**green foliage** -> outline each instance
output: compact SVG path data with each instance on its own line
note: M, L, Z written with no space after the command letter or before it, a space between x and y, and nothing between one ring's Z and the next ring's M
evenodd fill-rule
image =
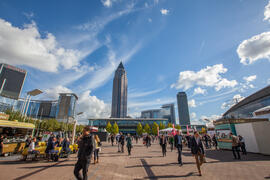
M157 123L155 121L152 126L152 134L154 135L158 135L158 127L159 127Z
M151 130L149 125L147 123L144 127L145 132L149 134L150 134L150 130Z
M165 125L162 123L160 123L159 126L159 130L165 129Z
M138 135L142 135L143 131L143 128L140 122L139 124L138 122L136 131Z
M168 123L167 128L173 128L173 127L172 123Z
M179 124L175 126L176 129L181 130L181 126Z
M8 109L4 112L9 115L9 120L12 121L17 120L19 122L23 122L24 121L24 117L22 115L19 111L13 111L9 109Z
M77 125L76 128L76 133L81 133L83 131L84 125Z
M108 122L106 127L106 131L109 133L112 133L112 126L110 122Z
M116 122L115 122L112 128L112 134L114 134L114 135L118 133L119 132L119 128Z

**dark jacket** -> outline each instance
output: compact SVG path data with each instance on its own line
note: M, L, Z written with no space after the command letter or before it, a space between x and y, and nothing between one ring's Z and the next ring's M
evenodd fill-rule
M182 146L182 142L183 138L182 135L175 135L174 138L174 145L175 147ZM181 138L181 142L179 145L178 140L178 136L182 137Z
M90 160L91 158L91 156L95 146L95 142L93 136L90 135L82 137L82 140L81 138L78 144L79 148L78 155L78 159L86 160Z
M191 149L191 153L194 154L198 154L199 151L200 153L204 154L204 149L201 139L201 137L199 142L198 145L194 136L192 136L190 140Z
M168 138L164 137L164 144L161 136L160 139L160 145L167 145L167 139Z
M124 135L121 135L119 139L120 144L123 145L125 144L125 139Z

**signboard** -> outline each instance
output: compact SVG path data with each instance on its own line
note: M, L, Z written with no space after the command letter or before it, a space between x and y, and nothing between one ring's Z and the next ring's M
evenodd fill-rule
M9 98L14 99L18 99L20 95L24 82L27 73L25 70L9 65L5 64L1 64L0 67L0 95Z
M0 120L8 120L9 119L9 115L8 115L4 113L0 113Z

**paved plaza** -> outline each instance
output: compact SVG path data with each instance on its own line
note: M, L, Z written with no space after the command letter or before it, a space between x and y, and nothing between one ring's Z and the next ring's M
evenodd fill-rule
M202 169L202 177L199 177L197 171L194 157L191 156L190 151L185 147L183 151L183 161L184 165L181 168L177 163L177 154L175 149L172 153L168 147L167 157L161 157L161 149L158 144L154 144L147 149L140 141L137 145L135 143L131 156L127 156L127 152L123 153L117 153L117 146L111 146L107 143L103 143L103 148L100 157L100 163L95 165L91 164L89 168L89 180L100 180L104 179L113 180L127 180L131 179L138 180L149 179L153 180L162 179L177 179L228 180L238 180L242 179L249 180L255 180L270 179L270 156L266 156L255 154L249 154L243 157L241 161L237 161L233 160L231 151L223 151L207 150L206 155L207 163L203 164ZM74 180L73 171L74 165L76 162L76 155L72 155L69 159L62 159L58 162L50 162L44 161L34 162L28 161L26 162L18 161L19 156L14 156L0 159L0 167L1 171L0 175L0 179L6 180L13 179L19 180L28 179L35 179L39 180L48 179L62 180L63 179Z

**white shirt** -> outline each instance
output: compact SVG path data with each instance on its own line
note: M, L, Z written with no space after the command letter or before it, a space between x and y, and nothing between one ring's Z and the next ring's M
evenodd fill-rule
M31 151L35 150L35 142L31 142L29 146L28 151Z

